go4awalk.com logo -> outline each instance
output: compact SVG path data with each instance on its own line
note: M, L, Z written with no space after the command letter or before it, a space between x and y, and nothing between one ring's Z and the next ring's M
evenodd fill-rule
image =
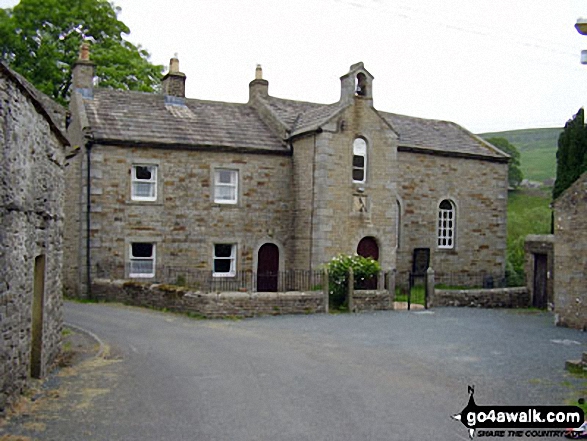
M583 430L578 429L584 424L584 412L579 406L478 406L474 399L474 386L468 386L469 399L468 404L460 413L453 415L453 419L460 421L469 431L469 436L472 440L477 430L479 436L509 437L559 437L578 438Z

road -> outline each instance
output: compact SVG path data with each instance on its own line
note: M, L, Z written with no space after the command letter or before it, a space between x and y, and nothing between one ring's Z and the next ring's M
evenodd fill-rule
M100 357L89 359L76 368L63 370L53 380L59 396L41 400L32 414L12 421L1 433L18 434L41 440L203 440L293 440L468 440L466 428L449 417L463 409L468 401L467 385L475 385L475 397L478 405L544 405L571 402L587 389L585 382L564 372L564 360L579 358L587 343L587 336L583 332L553 327L550 313L444 308L421 312L381 312L372 314L271 317L237 321L196 320L180 315L115 305L65 303L65 321L91 331L105 343L105 353Z

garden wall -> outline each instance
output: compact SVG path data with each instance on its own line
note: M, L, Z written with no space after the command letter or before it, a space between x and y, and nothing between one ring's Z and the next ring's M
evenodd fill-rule
M193 313L208 318L237 317L251 317L263 315L298 314L325 312L323 291L299 292L265 293L239 292L203 293L178 286L119 280L95 279L92 286L92 292L95 300L120 302L128 305L148 307L173 311Z
M207 318L240 317L251 317L265 315L327 313L325 306L325 295L323 291L293 292L235 292L205 293L178 286L121 280L95 279L92 286L93 299L101 301L113 301L130 305L197 314ZM353 312L393 309L393 302L388 291L366 290L364 291L355 291L353 295Z
M530 295L526 287L515 287L513 288L476 289L458 290L447 290L435 289L432 302L432 306L459 306L489 308L525 308L530 306Z

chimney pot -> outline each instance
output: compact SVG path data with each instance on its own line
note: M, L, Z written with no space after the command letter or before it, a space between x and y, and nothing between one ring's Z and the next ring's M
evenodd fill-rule
M260 80L263 79L263 76L261 64L257 64L255 72L255 78L256 80Z
M169 72L172 73L179 73L179 62L177 54L175 54L173 58L170 59L170 65Z
M89 43L85 42L83 42L80 47L79 58L81 60L85 61L89 61L90 57L90 47Z

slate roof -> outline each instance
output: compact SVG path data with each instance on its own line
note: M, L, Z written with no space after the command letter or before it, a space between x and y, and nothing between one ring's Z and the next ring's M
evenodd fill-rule
M378 112L399 135L399 146L408 149L420 149L438 153L482 156L502 160L507 160L508 156L483 140L455 123L445 121L425 119L384 112ZM316 129L336 116L345 106L341 102L328 105L288 100L271 97L263 98L263 101L279 120L285 124L287 129L291 131L292 136Z
M456 153L464 155L484 156L493 158L506 160L509 156L462 127L452 122L419 118L383 112L379 114L393 127L399 135L399 146L409 148L420 148L435 151L441 153Z
M188 99L184 100L185 105L169 103L164 95L148 93L102 89L94 89L93 98L83 98L86 113L95 141L178 146L187 147L225 147L239 149L250 149L280 152L288 152L285 143L266 126L253 108L248 105Z
M289 152L286 143L262 121L255 109L251 105L189 99L179 100L183 105L169 103L165 96L158 94L100 89L94 89L93 98L83 98L88 120L95 140L115 143L165 145L173 145L185 147L221 147L272 152ZM481 157L504 161L508 159L507 155L455 123L444 121L424 119L384 112L378 113L399 134L399 150L423 151L441 154ZM316 130L335 117L348 105L340 102L327 105L264 96L261 101L292 136Z

